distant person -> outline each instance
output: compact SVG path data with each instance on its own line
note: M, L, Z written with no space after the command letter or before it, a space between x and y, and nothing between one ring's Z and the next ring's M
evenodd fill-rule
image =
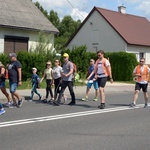
M141 58L140 61L139 65L137 65L134 69L133 73L133 77L134 77L136 82L135 86L135 90L134 94L133 101L130 105L131 107L135 107L136 105L136 104L138 97L139 91L142 89L144 95L145 103L144 107L145 109L148 105L148 93L147 91L149 78L150 68L146 65L145 64L145 58Z
M7 99L7 103L5 104L4 105L8 107L12 105L12 102L9 94L6 89L5 84L6 77L5 79L6 73L6 69L4 65L0 62L0 86L1 92L5 95Z
M87 76L88 81L87 84L86 93L85 98L82 98L83 101L88 101L88 95L90 90L93 84L95 91L95 99L94 97L93 101L97 101L98 99L98 84L97 80L95 80L94 76L95 78L95 74L94 74L91 76L90 76L93 71L94 71L95 61L94 59L90 59L90 66L88 67Z
M37 88L39 88L40 79L38 75L37 74L37 70L34 66L34 68L32 68L32 75L31 80L32 86L30 100L28 101L33 101L33 99L34 93L38 95L40 101L42 97L41 95L37 90Z
M49 92L51 97L49 101L51 103L53 103L54 99L53 91L52 90L52 86L54 82L53 79L53 74L52 69L51 65L52 67L51 61L47 61L46 66L46 70L45 68L43 76L40 82L42 82L45 77L46 79L46 98L42 101L46 103L48 102L48 98L49 94Z
M11 62L8 66L8 72L10 91L13 101L13 105L10 107L21 107L23 103L23 99L21 97L18 93L17 91L16 93L17 87L22 85L22 73L21 64L17 59L17 55L14 53L10 53L9 55ZM16 99L17 97L17 101Z
M61 90L57 100L57 102L55 102L55 105L58 106L59 106L59 105L61 101L61 99L63 95L66 88L67 86L68 88L70 93L71 99L71 101L68 105L72 106L76 104L75 98L75 94L73 88L73 79L72 81L73 75L73 64L70 60L69 62L69 55L66 53L64 53L63 56L64 61L63 68L62 77L62 81Z

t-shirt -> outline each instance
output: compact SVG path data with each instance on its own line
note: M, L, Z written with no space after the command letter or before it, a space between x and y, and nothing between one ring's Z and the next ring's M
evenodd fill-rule
M9 81L14 82L18 82L19 80L18 70L16 69L21 68L21 63L17 60L10 63L12 64L9 64L8 69L8 71Z
M36 74L32 74L31 81L32 79L32 84L34 84L38 85L38 84L40 81L40 79L38 75Z
M94 66L96 65L90 65L88 69L88 75L90 75L94 70ZM90 78L90 80L94 80L93 79L95 75L94 73Z
M52 68L46 68L44 72L46 75L46 79L52 79Z
M107 77L104 72L103 69L102 64L102 60L98 62L98 69L97 74L99 78L106 77ZM106 64L105 65L106 67L110 66L110 64L108 60L106 60Z
M53 70L53 75L54 79L60 78L61 76L61 74L63 71L61 66L56 66L58 67L54 67Z
M64 74L68 74L69 73L72 68L73 70L73 63L69 61L68 61L64 63L63 68L63 72ZM62 78L63 81L72 81L73 77L73 72L72 74L66 77L64 75Z

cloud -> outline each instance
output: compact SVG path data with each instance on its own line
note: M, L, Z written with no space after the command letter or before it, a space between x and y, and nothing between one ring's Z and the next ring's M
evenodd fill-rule
M146 1L141 2L139 6L136 8L138 9L143 12L144 12L147 17L148 15L150 19L150 1L148 0Z

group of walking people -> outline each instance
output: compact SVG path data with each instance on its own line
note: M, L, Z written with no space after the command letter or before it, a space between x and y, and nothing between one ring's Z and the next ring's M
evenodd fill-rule
M76 100L73 85L74 72L74 68L73 64L69 59L69 55L66 53L64 53L63 56L64 63L61 68L60 61L56 59L54 68L53 69L51 61L47 61L45 70L41 80L37 74L37 69L32 67L32 73L33 73L31 78L32 86L30 100L28 101L33 101L34 92L39 96L39 100L41 100L46 103L49 102L55 106L59 106L61 102L62 97L66 98L64 94L66 87L68 87L71 98L71 102L67 105L76 105ZM99 94L100 102L99 109L105 109L105 91L104 89L108 78L112 84L113 81L110 63L108 59L104 58L104 51L100 49L97 53L98 60L97 58L96 62L94 59L90 59L90 65L88 69L87 77L88 83L87 81L87 86L85 98L82 98L83 101L88 101L88 95L92 85L94 85L95 90L95 94L94 101L98 101L98 96ZM19 107L23 104L23 100L16 90L18 86L22 85L22 78L21 63L17 59L17 55L14 53L10 53L9 55L11 62L7 67L8 71L9 86L11 97L6 90L5 85L5 69L4 65L0 62L0 88L2 92L7 98L8 102L4 105L10 107ZM147 91L149 76L150 69L145 63L145 59L141 57L140 61L140 65L136 66L133 72L133 76L136 78L135 91L133 101L130 105L132 107L136 106L136 103L140 89L142 88L144 94L145 102L145 109L148 105L148 95ZM38 89L41 82L46 78L46 94L45 99L42 99L42 95L38 92L37 87ZM1 103L0 102L0 114L6 113ZM56 86L54 87L54 95L52 89L52 85ZM51 97L48 101L49 93Z

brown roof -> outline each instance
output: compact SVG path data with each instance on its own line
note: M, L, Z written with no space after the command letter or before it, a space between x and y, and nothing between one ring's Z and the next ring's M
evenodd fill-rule
M102 16L116 31L128 44L146 46L150 46L150 23L146 18L138 16L127 14L123 14L119 12L114 11L101 8L97 7L94 7L90 13L73 36L67 43L66 45L70 44L69 43L77 33L83 25L85 23L95 10L99 12Z

